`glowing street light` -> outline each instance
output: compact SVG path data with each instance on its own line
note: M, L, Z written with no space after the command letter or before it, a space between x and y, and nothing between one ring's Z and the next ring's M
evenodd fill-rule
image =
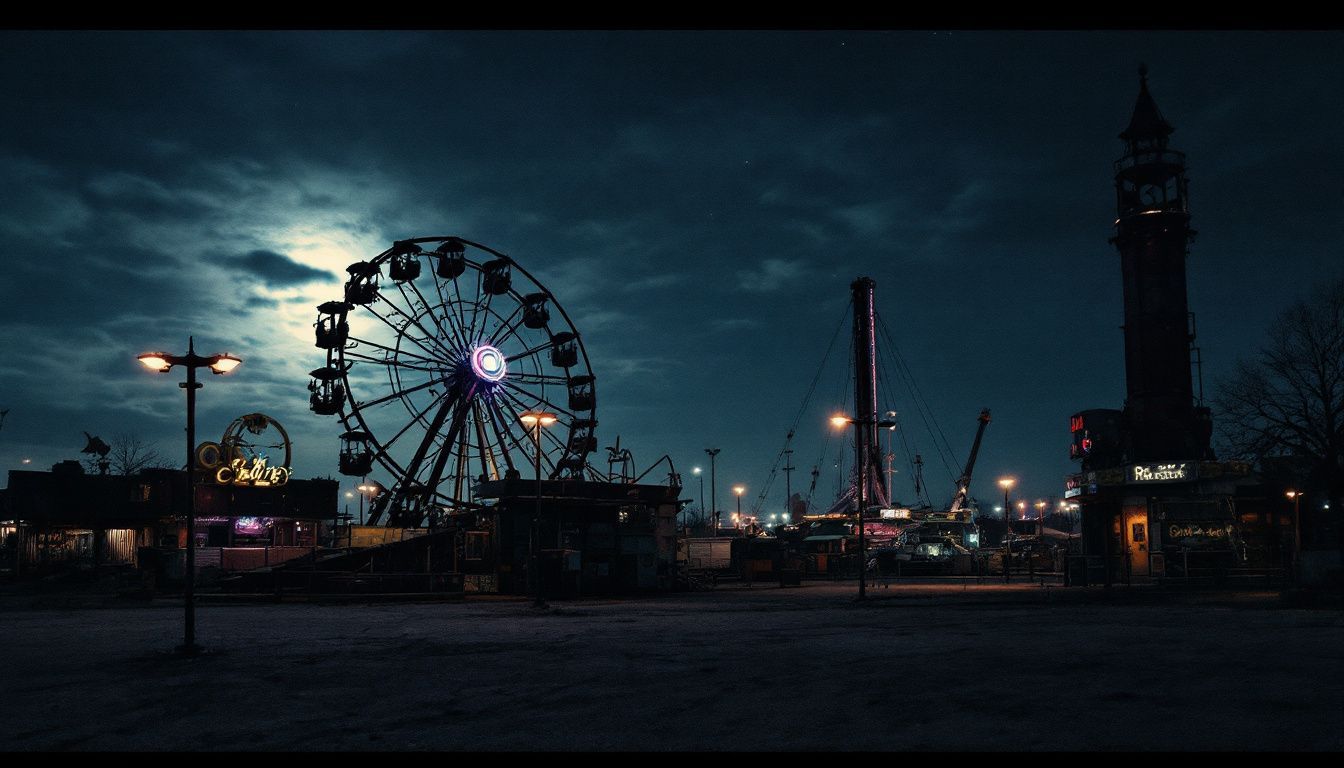
M176 652L188 656L194 656L202 650L195 643L194 583L195 579L195 474L196 470L195 449L195 391L203 386L196 381L196 368L207 367L215 374L229 373L242 362L240 358L225 353L208 356L197 355L194 351L194 337L189 337L189 347L186 355L172 355L161 352L144 353L136 357L150 371L166 373L175 365L185 367L187 375L185 383L178 383L186 392L187 416L187 530L186 571L184 581L184 643Z
M736 496L737 502L737 512L734 517L735 522L740 528L740 523L742 519L741 508L741 498L746 489L744 485L734 485L732 490Z
M539 562L539 522L541 514L542 483L541 474L541 430L554 424L558 420L555 414L542 411L527 411L519 415L520 421L534 432L535 440L536 507L532 523L531 550L531 561L535 576L536 593L533 605L538 608L546 607L542 594L542 577Z

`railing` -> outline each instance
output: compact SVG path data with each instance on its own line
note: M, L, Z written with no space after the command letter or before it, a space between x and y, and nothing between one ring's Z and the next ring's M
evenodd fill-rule
M1126 169L1141 165L1158 164L1168 164L1185 166L1185 156L1183 152L1165 149L1161 150L1142 151L1133 155L1127 155L1114 162L1114 170L1118 173Z

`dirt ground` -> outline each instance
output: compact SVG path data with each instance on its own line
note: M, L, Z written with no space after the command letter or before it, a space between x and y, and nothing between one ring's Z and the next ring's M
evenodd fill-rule
M1105 600L1099 591L1019 585L906 585L877 589L864 605L853 602L854 585L825 583L790 589L760 586L637 600L567 602L538 613L527 602L478 598L456 603L296 604L203 604L198 611L198 637L209 653L190 660L170 655L182 634L181 601L65 603L0 595L0 713L5 749L148 750L670 750L1207 750L1341 750L1344 746L1344 619L1339 610L1284 609L1274 594L1186 593L1122 590Z

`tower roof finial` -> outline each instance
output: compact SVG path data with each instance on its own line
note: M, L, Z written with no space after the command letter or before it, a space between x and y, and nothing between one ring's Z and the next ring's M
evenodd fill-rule
M1129 125L1118 137L1128 142L1154 140L1162 141L1175 130L1162 116L1148 89L1147 76L1148 70L1146 64L1141 63L1139 67L1140 89Z

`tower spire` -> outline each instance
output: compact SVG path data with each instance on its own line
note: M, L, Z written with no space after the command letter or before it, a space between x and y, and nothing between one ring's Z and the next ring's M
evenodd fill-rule
M1164 148L1168 137L1175 130L1163 117L1148 88L1147 75L1148 71L1145 64L1139 64L1140 89L1128 127L1118 137L1130 144L1131 153L1142 144L1150 142Z

